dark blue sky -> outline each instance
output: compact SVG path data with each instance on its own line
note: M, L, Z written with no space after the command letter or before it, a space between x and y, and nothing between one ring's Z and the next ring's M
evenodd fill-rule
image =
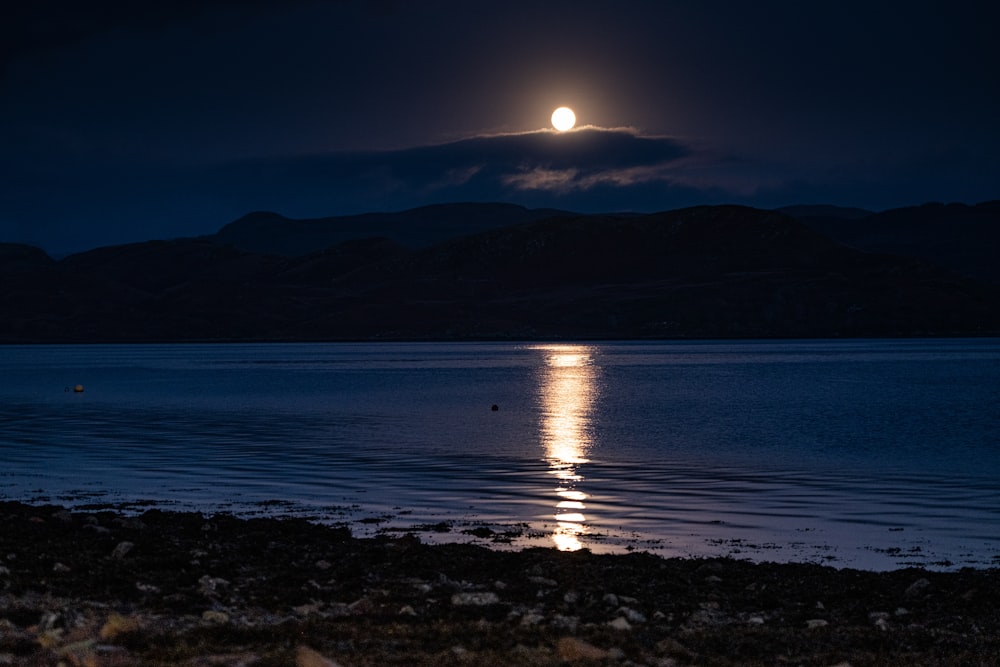
M38 0L11 11L0 26L0 240L33 243L56 253L114 243L210 233L250 210L273 210L294 218L399 209L446 201L501 201L582 211L659 210L704 203L741 203L766 207L805 203L830 203L878 210L930 201L977 202L1000 197L1000 40L994 39L1000 11L986 1L919 2L685 1L381 2L192 0L160 2ZM581 130L559 135L549 129L549 114L560 104L575 108Z

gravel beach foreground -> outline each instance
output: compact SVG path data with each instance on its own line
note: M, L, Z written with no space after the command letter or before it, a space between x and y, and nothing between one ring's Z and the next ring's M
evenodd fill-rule
M139 515L0 502L0 665L296 665L300 667L374 665L558 665L570 664L673 665L1000 665L1000 570L870 572L806 564L755 564L729 559L668 559L645 553L610 555L540 549L497 551L471 544L424 544L413 535L357 539L345 528L333 528L298 519L252 519L150 510Z

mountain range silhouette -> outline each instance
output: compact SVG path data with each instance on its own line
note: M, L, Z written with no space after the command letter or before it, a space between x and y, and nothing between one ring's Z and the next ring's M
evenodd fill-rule
M444 204L397 212L293 221L275 213L255 212L224 226L215 235L103 247L57 259L32 246L0 243L0 343L75 342L740 338L934 336L996 335L1000 330L1000 273L994 260L1000 219L1000 201L971 205L928 204L878 213L826 206L801 206L771 211L738 206L703 206L649 214L583 214L502 204Z

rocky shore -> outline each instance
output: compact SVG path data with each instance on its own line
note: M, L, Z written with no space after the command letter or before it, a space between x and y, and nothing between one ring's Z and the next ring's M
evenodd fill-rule
M119 665L259 666L464 665L855 665L1000 665L1000 570L870 572L805 564L755 564L729 559L666 559L646 553L607 555L539 549L498 551L470 544L426 545L413 535L357 539L345 528L333 528L295 519L252 519L150 510L138 515L0 502L0 665L66 665L96 667Z

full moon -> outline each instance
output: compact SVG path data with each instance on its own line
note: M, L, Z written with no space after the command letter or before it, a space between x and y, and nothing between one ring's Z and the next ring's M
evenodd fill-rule
M564 132L573 128L576 122L576 116L572 109L565 107L559 107L552 113L551 120L553 127L560 132Z

